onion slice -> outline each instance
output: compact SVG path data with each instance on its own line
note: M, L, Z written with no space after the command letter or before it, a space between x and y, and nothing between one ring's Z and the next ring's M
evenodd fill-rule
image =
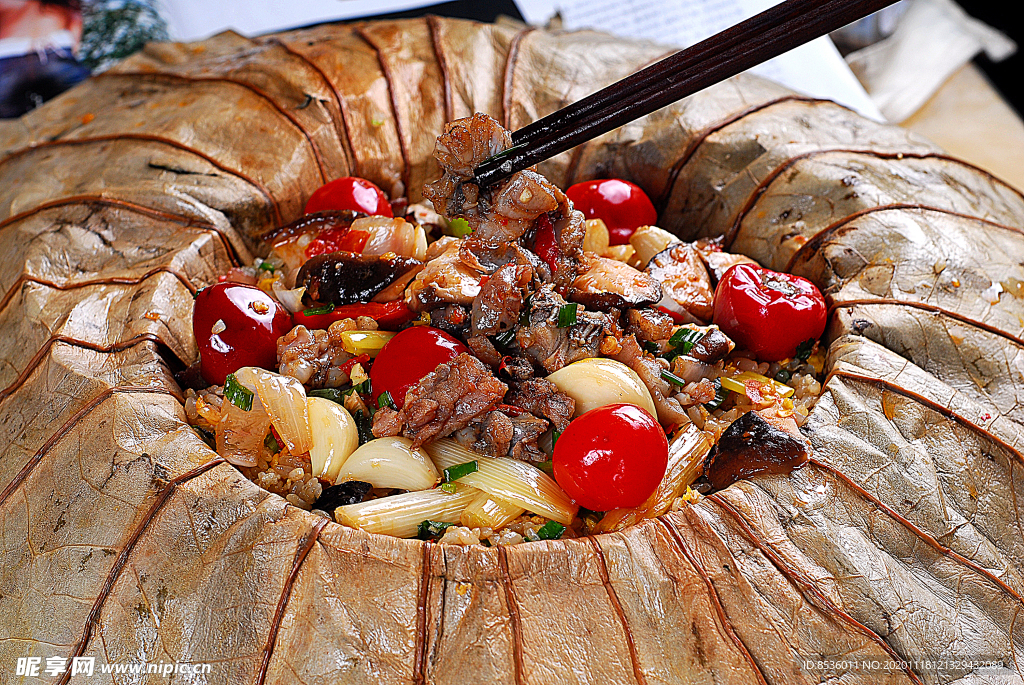
M456 486L456 493L450 494L439 489L409 492L336 508L334 512L335 519L338 523L369 532L407 538L416 536L420 523L426 520L448 523L459 523L462 512L481 493L477 490L463 486Z
M522 507L526 510L546 517L568 526L576 515L578 508L550 476L525 462L505 457L496 458L483 456L464 447L451 439L445 438L426 445L425 448L439 470L474 460L478 462L478 470L459 478L458 482L486 492L496 499Z

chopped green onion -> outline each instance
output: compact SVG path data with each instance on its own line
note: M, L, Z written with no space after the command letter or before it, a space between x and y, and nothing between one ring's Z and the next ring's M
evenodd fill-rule
M346 396L351 392L351 390L345 391L335 388L324 388L322 389L316 389L308 391L307 394L310 397L316 397L330 400L339 404L343 404L344 398Z
M661 370L661 378L675 385L680 387L684 387L687 383L685 380L667 370Z
M417 537L422 540L435 540L441 537L446 529L454 525L453 523L440 522L425 520L419 524Z
M272 273L276 272L276 267L272 264L265 260L260 263L258 268L263 271L268 271Z
M453 236L460 238L470 234L472 230L467 220L463 218L454 218L449 223L449 233Z
M370 394L372 392L371 383L371 379L367 378L367 379L349 389L349 390L344 393L347 395L353 392L362 395Z
M553 476L553 461L549 459L549 460L538 463L536 467L550 476Z
M670 337L669 342L672 347L677 349L683 354L688 354L695 344L703 338L705 334L701 331L688 328L680 328Z
M281 451L281 447L272 433L268 433L264 441L265 446L271 454L275 454Z
M503 348L511 348L514 344L516 340L516 333L514 328L510 328L494 337L494 341Z
M206 287L204 287L197 289L193 295L193 299L195 300L202 291L206 289Z
M233 374L228 374L225 381L224 392L224 396L234 405L245 411L251 411L254 393L239 383Z
M715 378L715 392L716 390L715 398L710 402L704 404L705 409L711 411L719 408L725 400L728 395L729 391L723 387L720 378Z
M439 489L449 494L456 494L457 490L455 483L444 483L440 485Z
M539 538L545 540L552 540L560 538L566 527L556 521L550 520L536 531Z
M397 407L389 391L384 391L378 398L377 406L380 408L388 407L397 411Z
M643 341L643 349L652 354L657 355L661 352L658 344L652 341Z
M303 315L308 316L313 316L329 314L333 312L335 308L333 304L326 304L303 310Z
M556 429L553 429L552 434L552 450L563 432Z
M478 471L478 461L474 460L469 462L454 465L444 469L443 474L445 483L450 483L465 476Z
M795 353L795 357L805 362L810 356L816 341L815 339L809 339L801 343L798 346Z
M560 307L558 313L558 328L566 328L575 325L577 322L577 315L578 303L570 303Z

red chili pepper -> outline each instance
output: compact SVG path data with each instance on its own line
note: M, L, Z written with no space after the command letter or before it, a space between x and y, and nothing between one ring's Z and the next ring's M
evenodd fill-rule
M795 356L800 345L816 340L823 334L826 323L826 306L823 296L815 285L806 279L786 273L781 273L750 264L739 264L730 268L721 279L715 291L714 304L714 321L724 333L752 352L762 361L775 361Z
M661 306L656 306L655 308L663 313L668 314L673 320L674 324L682 324L687 323L692 320L685 317L665 307Z
M526 410L516 406L501 403L495 406L495 409L504 413L509 416L521 416L527 413Z
M305 257L310 258L318 255L341 251L361 253L370 235L369 231L355 230L346 227L342 228L329 229L320 233L317 237L313 238L305 250Z
M371 357L367 354L364 353L347 361L340 365L339 370L348 375L349 375L356 364L366 365L370 361Z
M542 214L537 221L537 227L534 245L534 251L544 261L548 264L553 275L556 270L557 260L561 253L554 234L554 228L547 214Z
M295 325L303 325L308 328L321 329L326 329L335 321L362 316L373 318L381 329L396 329L403 324L417 317L416 313L412 312L402 299L386 303L362 303L336 306L332 312L321 314L308 314L304 311L295 313L293 317Z

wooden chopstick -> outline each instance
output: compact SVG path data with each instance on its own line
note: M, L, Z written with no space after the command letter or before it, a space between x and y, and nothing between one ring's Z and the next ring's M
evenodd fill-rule
M788 0L656 63L512 133L513 146L481 163L472 182L482 186L491 185L511 175L697 92L890 5L898 0Z

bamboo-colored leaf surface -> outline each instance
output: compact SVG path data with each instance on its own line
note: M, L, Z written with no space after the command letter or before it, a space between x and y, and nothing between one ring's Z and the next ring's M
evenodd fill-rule
M820 683L1021 683L1024 534L1016 503L1021 499L1024 199L1018 191L902 130L869 122L832 103L808 100L762 80L735 78L540 166L560 186L597 175L628 177L655 197L661 225L687 238L724 235L727 246L816 281L832 305L828 382L805 430L815 450L811 464L789 476L761 476L619 533L496 549L455 547L379 536L329 523L262 491L213 454L187 425L172 371L197 359L190 323L192 292L261 250L259 234L297 217L305 200L325 179L353 173L414 200L437 169L430 154L443 122L482 110L515 129L656 59L665 49L589 33L563 33L434 18L313 28L251 40L228 32L197 44L157 44L18 120L0 122L0 532L0 663L11 670L20 656L96 656L99 662L209 662L216 683ZM803 667L803 660L923 658L1002 658L1002 673L937 664L825 673Z

